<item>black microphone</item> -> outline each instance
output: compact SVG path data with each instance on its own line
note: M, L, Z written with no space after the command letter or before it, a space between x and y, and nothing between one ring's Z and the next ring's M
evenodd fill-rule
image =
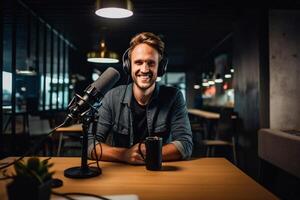
M104 96L115 84L119 79L120 75L118 71L111 67L108 68L108 69L103 72L97 80L87 87L84 91L84 96L82 97L78 96L80 95L75 95L80 98L80 100L74 103L74 99L76 99L76 97L75 96L69 105L69 113L66 118L64 124L66 125L70 123L73 119L77 119L80 114L86 111L96 102L101 101Z

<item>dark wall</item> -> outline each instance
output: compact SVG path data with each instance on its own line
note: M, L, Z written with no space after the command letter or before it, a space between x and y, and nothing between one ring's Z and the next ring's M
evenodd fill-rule
M299 39L300 29L298 25L300 13L296 10L256 10L254 11L245 11L235 26L234 35L234 48L233 65L235 69L234 85L235 91L235 111L238 112L241 122L238 130L239 166L251 176L258 179L259 163L261 171L267 172L266 174L261 173L259 178L260 182L272 192L282 199L299 199L299 195L298 188L294 185L299 185L300 179L274 166L263 161L259 161L257 153L257 131L261 128L290 129L299 129L299 84L297 84L297 79L300 73L299 60Z
M200 93L200 90L195 90L193 86L197 83L197 84L201 84L201 81L197 82L197 75L198 77L202 74L200 72L192 71L188 71L186 74L186 99L187 107L190 108L194 108L195 98L197 92Z
M268 110L268 98L263 96L268 94L268 87L261 87L266 83L268 83L268 70L264 69L268 67L266 60L268 57L265 46L267 45L265 34L267 30L265 23L267 19L267 12L259 10L244 11L242 15L235 25L233 40L234 45L233 56L233 64L235 72L234 82L235 94L235 110L238 114L240 118L240 122L238 128L238 150L239 166L250 175L253 177L257 177L258 167L257 144L257 132L261 125L265 115Z
M300 48L300 28L299 24L300 18L300 10L271 10L269 14L270 57L269 55L270 63L270 128L275 129L288 130L286 129L299 130L300 128L300 108L299 104L300 96L299 78L300 70L300 60L299 56ZM262 184L275 194L281 199L297 200L300 199L300 193L299 188L300 182L300 178L293 175L274 165L263 161L262 164L262 173L261 180ZM284 148L291 148L288 146L278 146L277 152L284 152ZM294 163L293 158L289 162Z

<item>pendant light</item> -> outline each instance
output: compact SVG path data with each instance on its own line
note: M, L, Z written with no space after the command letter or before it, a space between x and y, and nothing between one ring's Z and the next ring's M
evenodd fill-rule
M133 15L132 9L132 5L131 0L96 0L96 9L95 14L101 17L108 18L116 18L114 19L123 18L127 18Z
M87 60L88 62L97 63L117 63L119 62L118 58L118 54L114 52L110 51L107 50L106 45L104 40L103 39L100 43L100 46L99 51L92 51L87 53Z

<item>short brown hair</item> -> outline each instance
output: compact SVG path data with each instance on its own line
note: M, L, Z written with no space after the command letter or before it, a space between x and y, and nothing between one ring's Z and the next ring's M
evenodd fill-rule
M146 44L147 44L158 51L159 55L159 61L162 59L164 52L165 45L163 41L162 41L160 37L150 32L143 32L136 35L131 39L128 54L129 59L131 59L131 53L134 48L138 45L143 43Z

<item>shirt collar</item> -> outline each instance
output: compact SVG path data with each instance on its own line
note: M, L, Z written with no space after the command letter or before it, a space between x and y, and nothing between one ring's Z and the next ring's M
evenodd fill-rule
M132 90L133 84L131 83L127 85L125 89L126 91L126 92L123 99L122 103L127 104L130 108L131 99L133 94ZM155 99L157 99L159 92L160 85L157 81L155 84L155 88L151 97L150 102Z

